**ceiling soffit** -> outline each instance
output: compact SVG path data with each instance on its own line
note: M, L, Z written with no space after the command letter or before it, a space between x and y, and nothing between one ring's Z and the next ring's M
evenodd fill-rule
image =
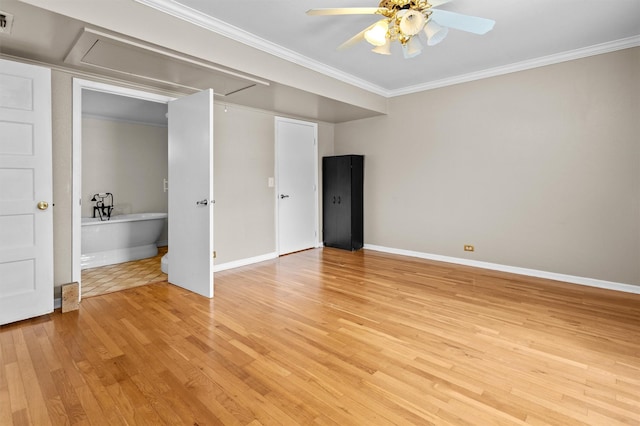
M110 73L131 76L176 89L195 91L212 88L217 96L226 96L258 85L269 86L269 82L212 64L197 60L160 48L137 42L85 27L63 62L70 65L87 67Z

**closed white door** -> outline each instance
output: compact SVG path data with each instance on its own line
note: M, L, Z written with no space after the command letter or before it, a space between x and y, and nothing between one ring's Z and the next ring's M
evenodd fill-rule
M53 312L53 244L52 205L51 106L51 81L49 69L0 59L0 325Z
M317 124L313 123L276 117L277 192L278 232L278 254L282 255L314 247L318 244L317 230L318 226L317 181Z
M168 168L169 189L168 194L169 282L209 298L214 295L213 261L213 93L212 89L197 93L168 103Z

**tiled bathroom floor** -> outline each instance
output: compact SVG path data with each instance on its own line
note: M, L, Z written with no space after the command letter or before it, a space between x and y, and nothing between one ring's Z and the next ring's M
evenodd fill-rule
M82 298L90 297L122 290L156 282L163 282L167 280L167 275L161 272L161 258L167 251L167 247L160 247L158 255L151 258L94 268L86 269L82 271Z

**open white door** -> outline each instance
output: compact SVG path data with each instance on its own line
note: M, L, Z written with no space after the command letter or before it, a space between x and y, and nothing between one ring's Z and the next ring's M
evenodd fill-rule
M169 222L168 226L169 250L169 265L168 282L207 297L213 297L213 153L213 92L211 89L169 102L168 111L168 178L169 182L168 201Z
M51 113L51 81L49 69L0 59L0 325L53 312L53 243Z
M317 154L317 124L291 119L276 117L276 133L277 177L278 197L277 201L278 223L278 254L282 255L318 246L318 239Z

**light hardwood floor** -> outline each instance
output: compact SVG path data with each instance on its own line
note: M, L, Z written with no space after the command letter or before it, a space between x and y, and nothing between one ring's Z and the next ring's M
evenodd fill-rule
M321 248L238 269L216 273L214 299L208 300L163 282L85 299L77 312L54 314L0 328L0 425L94 424L249 425L272 424L370 425L445 424L516 424L595 425L640 424L640 296L367 251L351 252Z

